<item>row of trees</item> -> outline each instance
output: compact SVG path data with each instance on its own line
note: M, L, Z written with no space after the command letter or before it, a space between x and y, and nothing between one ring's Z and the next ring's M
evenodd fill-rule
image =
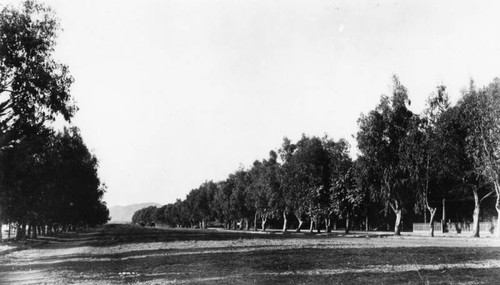
M223 181L215 182L210 181L191 191L184 200L158 208L150 207L136 211L132 222L155 222L175 226L206 226L209 221L219 221L230 227L257 227L259 221L263 231L269 218L283 222L283 231L287 231L290 217L295 217L298 232L306 221L312 230L321 224L327 231L339 221L344 223L347 232L353 219L367 229L369 220L373 225L383 223L382 212L387 217L392 210L394 233L399 236L404 216L430 217L429 223L433 225L438 209L448 201L460 205L473 205L473 236L479 236L479 223L481 204L496 196L495 210L500 213L499 197L500 145L500 79L495 79L489 86L479 89L471 82L469 88L463 91L461 99L452 107L444 86L440 86L429 98L427 106L422 114L416 114L409 109L410 103L407 90L395 75L391 96L382 96L379 104L367 114L362 114L358 121L359 128L356 137L360 154L355 161L349 157L349 144L343 139L336 141L326 137L320 138L303 136L296 144L285 138L278 152L271 151L268 158L261 161L255 161L249 169L240 169ZM434 236L434 227L430 226L430 235ZM492 209L485 209L490 214Z
M46 234L46 230L51 232L70 228L93 226L107 222L109 214L107 207L101 200L105 189L97 174L97 158L91 154L85 145L77 128L73 127L60 132L44 129L39 133L23 138L16 146L3 151L1 167L2 179L1 178L0 204L2 221L9 224L18 224L18 238L23 238L26 231L26 225L35 238L38 233Z
M9 6L3 8L0 13L0 223L18 224L18 237L24 237L27 225L33 235L74 227L101 224L107 222L109 213L105 204L101 199L105 189L97 174L97 160L86 147L77 128L69 128L57 133L51 126L56 119L69 122L77 110L69 92L73 79L69 74L67 66L56 62L52 57L59 25L54 14L50 8L27 0L20 9Z
M137 211L133 218L134 222L157 222L177 226L192 226L198 223L200 227L206 227L207 223L216 219L225 223L227 227L235 227L237 223L240 228L256 227L259 219L261 223L260 226L264 231L269 218L281 217L284 221L283 230L288 230L288 217L294 216L298 224L297 231L300 231L306 219L310 221L311 231L322 219L329 231L333 216L348 217L362 201L355 185L354 163L349 156L349 144L344 140L335 141L327 137L308 137L304 135L296 144L285 138L282 146L278 152L271 151L268 158L261 161L255 161L249 170L240 169L223 181L216 183L210 181L191 191L185 200L166 205L160 208L150 207Z
M358 122L360 129L357 135L358 145L361 155L359 159L365 160L364 168L372 177L370 186L376 199L383 201L392 209L396 216L395 233L398 234L403 211L412 206L428 210L430 214L430 224L433 224L436 211L441 200L452 199L457 200L469 197L474 197L473 228L474 236L479 236L479 218L481 201L492 195L496 195L496 204L497 216L500 211L500 190L498 186L500 159L500 80L496 79L487 87L477 89L471 80L469 88L464 90L461 98L455 106L451 106L444 86L439 86L436 93L429 99L427 108L422 115L415 114L408 109L409 101L406 89L395 76L392 98L383 96L379 105L367 115L362 115ZM497 218L497 234L500 222Z

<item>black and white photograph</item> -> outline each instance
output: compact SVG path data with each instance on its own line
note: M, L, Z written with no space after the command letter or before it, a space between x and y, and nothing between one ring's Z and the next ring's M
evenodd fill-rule
M0 0L0 284L500 284L500 1L297 0Z

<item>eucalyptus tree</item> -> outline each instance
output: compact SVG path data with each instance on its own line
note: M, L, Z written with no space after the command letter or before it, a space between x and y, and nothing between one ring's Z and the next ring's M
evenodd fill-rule
M60 114L65 120L70 120L76 110L69 92L73 79L69 74L68 67L53 60L53 55L57 34L60 29L59 23L53 11L48 7L30 0L25 2L20 9L9 6L4 7L0 13L0 65L0 121L2 134L2 146L4 147L10 144L22 134L19 130L25 127L40 125L47 121L52 121ZM19 129L13 134L9 132L15 128Z
M394 235L400 235L401 227L402 214L405 204L412 198L412 193L407 173L404 159L402 155L405 140L414 115L407 107L410 103L406 89L400 82L398 78L394 75L393 80L393 89L391 98L382 95L379 105L373 110L366 115L362 115L358 121L359 129L357 136L358 147L362 155L369 160L369 164L373 171L375 171L380 178L380 187L377 192L378 198L385 202L387 206L393 210L396 216Z
M202 220L200 212L200 209L198 208L199 204L199 197L201 193L201 191L197 191L200 189L192 189L186 196L185 200L183 202L187 210L185 214L187 214L186 218L189 220L189 224L191 228L195 227L197 224L201 224L201 220Z
M365 157L361 155L353 162L353 167L355 183L355 190L356 195L352 196L356 198L354 201L353 206L357 211L357 213L365 215L365 229L367 232L370 228L369 224L370 222L370 209L377 206L374 202L378 196L376 191L380 186L380 180L377 176L369 161Z
M349 143L342 139L337 142L330 140L325 140L325 147L328 151L330 155L330 171L331 189L329 194L330 196L330 212L345 220L345 232L348 233L350 226L350 222L352 215L358 211L363 201L363 189L357 185L357 175L354 163L349 155ZM327 229L325 230L329 231L329 218L325 221Z
M306 200L306 204L308 208L308 213L310 217L311 225L315 222L317 230L320 231L319 223L322 217L327 218L327 211L330 204L328 199L331 186L330 173L331 171L330 156L324 146L323 142L320 138L314 137L309 138L304 135L297 143L298 148L294 156L297 169L296 183L302 188L303 196Z
M49 130L43 127L36 134L28 136L17 144L15 148L9 148L4 150L1 164L2 173L0 199L0 207L2 218L6 221L17 222L18 228L23 229L18 231L18 238L24 238L25 230L27 224L36 224L37 220L47 217L52 209L43 208L54 199L46 187L53 182L51 178L51 172L47 164L47 152L50 142L50 138L54 134Z
M190 226L188 216L188 211L187 206L185 202L179 199L177 199L175 203L168 209L170 209L169 214L169 218L174 225L178 227L185 227Z
M202 218L202 227L205 228L209 225L206 224L216 216L212 207L215 193L217 186L213 181L208 181L203 183L200 187L201 193L198 198L197 202L199 206L200 215Z
M211 207L212 205L213 197L217 187L215 183L211 181L205 182L197 188L190 191L186 197L185 202L186 206L188 209L189 218L190 222L193 226L198 223L200 228L206 228L208 222L212 219L214 215L214 211Z
M68 67L54 60L53 55L57 34L60 30L59 23L53 11L48 7L33 1L25 1L20 8L9 6L1 7L0 18L0 158L5 156L5 150L19 144L21 140L36 134L39 127L48 121L54 121L59 114L66 120L70 120L76 110L69 92L73 79L69 74ZM6 195L2 195L6 199L10 199ZM6 190L0 187L0 192ZM1 216L0 220L4 220Z
M136 224L147 225L157 222L157 213L159 209L158 207L154 206L149 206L138 210L134 213L132 218L132 222Z
M50 208L56 209L55 214L60 224L64 227L71 226L93 226L105 223L109 220L109 213L105 204L102 199L107 187L102 182L98 174L98 161L94 154L91 153L85 144L77 127L66 128L55 136L54 143L52 147L55 153L48 156L48 163L51 170L51 175L52 183L46 183L50 186L52 198L48 201L54 201L54 206Z
M293 157L296 150L297 146L291 142L292 141L285 137L281 147L278 151L282 164L278 174L280 188L278 194L278 200L277 209L283 216L284 220L283 227L283 231L287 232L287 215L293 211L299 221L299 226L297 231L300 231L300 227L302 224L302 218L305 212L304 204L300 190L301 190L295 182L295 169L293 161Z
M437 210L441 201L443 205L443 220L445 216L445 199L449 196L456 199L463 195L463 184L467 175L468 162L465 156L463 130L461 126L458 109L451 106L445 86L437 86L437 92L429 97L423 116L419 120L415 120L415 124L409 136L409 142L407 154L414 163L411 172L416 181L416 194L418 203L430 212L429 231L430 236L434 236L434 223ZM446 226L443 222L443 231Z
M287 214L291 211L297 218L299 222L299 226L297 230L299 231L303 221L302 217L308 213L312 225L318 221L321 216L325 216L325 212L328 205L328 196L330 189L330 166L329 155L325 148L321 139L316 137L308 137L304 135L295 145L285 139L282 147L280 151L283 161L281 176L281 185L287 206L283 211L284 224L283 225L283 231L287 231Z
M265 177L265 169L261 161L255 160L252 167L249 171L250 181L250 188L249 195L247 199L246 203L252 204L255 209L254 219L253 224L253 229L257 231L257 224L258 218L261 218L261 227L264 232L267 219L270 214L268 207L268 201L269 203L268 194L268 189L267 189L264 177Z
M462 98L459 103L463 116L462 121L466 130L465 146L468 158L473 162L473 172L488 184L493 185L491 193L495 193L497 198L495 207L500 219L500 79L496 78L489 86L478 90L471 84L470 88L464 93ZM475 202L474 223L475 235L479 235L478 229L479 213L478 191L474 191ZM498 222L496 228L497 235L500 235L500 220L497 219Z
M274 151L270 151L269 158L262 161L255 161L249 173L251 182L249 196L247 196L249 201L255 209L254 224L255 229L257 226L257 218L261 217L261 229L265 232L267 219L273 216L276 212L278 208L280 187L278 173L280 165L277 160L277 153Z
M436 94L428 99L426 110L424 112L425 117L420 122L422 132L418 132L418 125L413 133L414 137L418 138L417 134L421 134L420 139L416 141L410 149L417 161L417 172L421 178L418 184L417 191L418 199L423 205L430 213L429 226L430 224L429 232L430 236L434 237L434 225L435 215L437 211L437 204L431 199L432 195L431 191L436 192L437 189L430 189L432 181L436 181L442 172L443 167L447 167L443 163L440 156L443 152L442 146L446 143L439 134L439 124L443 115L451 105L449 101L445 86L438 86ZM437 183L432 183L436 186Z
M98 161L84 144L77 128L66 129L62 132L57 134L48 129L42 128L35 134L27 136L14 147L4 150L4 158L1 163L3 173L1 182L2 190L0 194L0 207L5 218L18 223L22 229L30 225L33 230L42 225L61 228L92 226L107 222L109 215L106 205L102 200L105 189L97 174ZM19 238L23 238L24 229L19 234ZM36 235L36 230L32 231Z
M229 178L225 180L217 183L217 189L214 195L214 202L215 210L217 214L219 220L224 222L226 228L231 228L233 219L231 204L230 200L235 186L233 180Z
M255 208L252 204L247 202L251 196L249 191L251 190L250 185L251 184L250 177L247 170L241 169L232 174L228 178L233 181L234 188L229 198L230 206L230 211L232 216L235 221L239 221L239 229L242 229L245 224L245 229L249 229L249 221L255 214Z

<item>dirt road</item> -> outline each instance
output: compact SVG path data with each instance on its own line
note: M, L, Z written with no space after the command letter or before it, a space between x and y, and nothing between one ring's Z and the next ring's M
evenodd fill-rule
M346 237L340 234L326 235L295 235L239 233L204 230L164 230L115 225L91 232L48 238L43 238L23 244L15 244L17 249L7 243L0 246L0 284L66 284L70 283L85 284L113 284L132 283L155 284L178 283L212 283L216 284L253 283L388 283L427 283L442 282L456 284L484 283L488 284L500 281L500 240L493 238L438 237L432 238L408 235L393 237L389 235L357 234Z

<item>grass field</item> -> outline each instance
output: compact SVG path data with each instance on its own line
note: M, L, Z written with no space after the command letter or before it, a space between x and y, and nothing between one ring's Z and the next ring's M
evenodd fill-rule
M109 225L96 231L31 240L26 243L4 243L0 245L0 284L37 284L41 283L56 284L120 284L124 283L161 284L188 284L192 283L215 284L326 284L500 284L500 240L489 237L477 239L460 236L452 236L431 238L408 234L399 237L378 233L355 233L348 236L338 233L327 235L299 234L270 234L208 230L153 229L124 225Z

